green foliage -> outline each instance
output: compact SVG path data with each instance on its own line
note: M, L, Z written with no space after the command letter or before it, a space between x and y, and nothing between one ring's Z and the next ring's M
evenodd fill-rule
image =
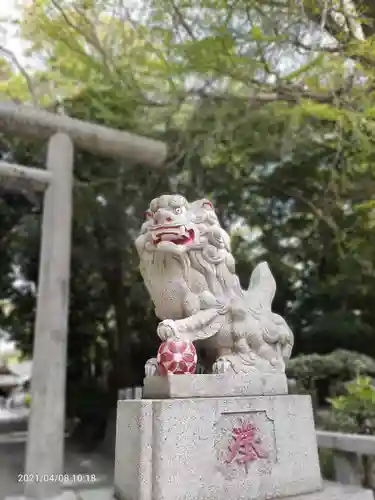
M336 478L335 474L334 459L334 451L325 449L319 449L319 457L320 465L322 476L325 480L334 481Z
M332 411L325 422L325 426L334 430L339 430L347 432L353 432L361 434L375 434L375 389L371 377L357 377L355 381L351 382L346 385L346 394L329 400L332 406Z
M302 384L307 385L312 381L322 380L326 379L340 381L349 381L361 374L375 375L375 360L367 355L357 353L344 350L338 350L326 355L313 354L307 355L300 355L292 359L288 362L286 371L288 376L302 382Z
M327 356L324 356L316 354L312 354L308 355L300 355L290 360L288 363L286 372L288 377L293 378L300 382L304 385L308 386L312 380L317 380L326 377L332 376L334 369L331 363L327 360Z
M24 400L24 404L28 407L30 407L31 406L31 402L32 398L31 399L31 394L27 393L29 394L26 394Z
M323 427L329 430L360 434L375 435L375 392L374 381L369 377L359 376L353 381L346 384L346 394L328 400L331 404L331 409L322 420ZM369 488L373 487L373 471L374 461L372 457L364 456L358 457L361 464L363 479L362 483L365 488ZM327 473L330 472L328 456L324 462Z

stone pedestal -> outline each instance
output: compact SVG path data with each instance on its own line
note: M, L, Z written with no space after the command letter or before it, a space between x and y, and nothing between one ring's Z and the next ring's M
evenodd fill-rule
M118 402L115 478L115 495L120 500L266 500L318 492L322 487L311 404L309 396L278 395L268 396L145 400Z
M172 374L168 374L164 376L149 376L144 379L143 397L148 399L183 398L200 398L223 397L248 396L279 395L288 393L288 388L287 379L285 373L272 372L261 374L228 374L212 374L177 376Z

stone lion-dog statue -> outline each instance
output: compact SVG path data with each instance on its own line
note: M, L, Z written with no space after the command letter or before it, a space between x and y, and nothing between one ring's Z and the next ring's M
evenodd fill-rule
M212 373L285 372L285 363L290 357L294 340L293 333L281 316L272 312L271 307L276 290L276 283L267 263L263 262L257 265L251 275L248 289L243 291L235 271L235 261L231 252L230 237L220 224L212 204L209 200L203 199L189 203L182 195L161 195L152 200L146 213L146 219L135 242L140 259L140 271L155 308L155 314L161 320L156 331L162 342L169 338L195 342L212 362L209 369ZM146 376L158 375L158 366L156 359L152 358L145 365Z

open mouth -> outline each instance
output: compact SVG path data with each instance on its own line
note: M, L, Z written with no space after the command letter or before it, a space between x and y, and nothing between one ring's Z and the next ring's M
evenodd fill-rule
M160 226L152 230L152 235L153 241L155 245L163 241L167 241L172 242L177 245L184 245L194 240L194 229L188 229L184 226Z

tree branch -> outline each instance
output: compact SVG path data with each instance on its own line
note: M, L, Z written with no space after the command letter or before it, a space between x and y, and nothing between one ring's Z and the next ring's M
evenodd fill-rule
M26 70L12 51L6 48L2 45L0 45L0 52L3 52L5 55L7 57L12 61L15 66L24 78L26 82L32 101L35 106L39 103L35 95L34 86L32 81Z
M349 91L352 86L352 79L350 79L345 86L326 93L310 91L302 86L294 85L277 86L272 90L266 92L260 91L246 97L237 96L230 94L209 93L200 89L188 91L190 95L221 102L226 101L234 101L257 105L263 104L262 105L278 101L282 101L292 103L297 103L304 99L312 100L319 103L326 104L333 103L336 99Z

